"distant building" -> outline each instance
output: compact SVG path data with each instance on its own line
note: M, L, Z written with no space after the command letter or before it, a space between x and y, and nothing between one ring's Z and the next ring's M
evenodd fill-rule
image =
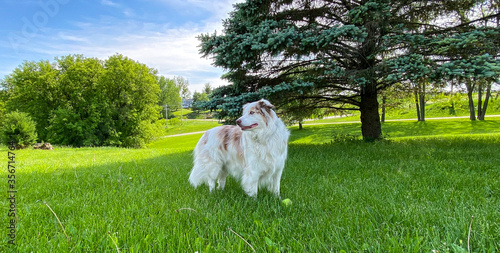
M186 99L184 100L183 98L182 103L182 107L186 109L189 108L191 108L192 107L193 99Z

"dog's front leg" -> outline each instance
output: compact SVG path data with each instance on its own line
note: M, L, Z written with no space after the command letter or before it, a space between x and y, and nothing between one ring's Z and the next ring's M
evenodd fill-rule
M258 184L259 176L261 176L257 174L254 172L256 171L251 168L248 167L246 168L242 178L242 186L247 195L251 197L256 197L258 190Z
M270 185L268 186L268 190L273 193L276 197L280 198L280 183L282 170L278 170L272 177L272 181Z

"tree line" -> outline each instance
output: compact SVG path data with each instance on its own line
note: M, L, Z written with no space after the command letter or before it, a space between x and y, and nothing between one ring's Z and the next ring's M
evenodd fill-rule
M81 55L70 55L57 58L53 61L25 62L2 80L0 93L3 118L10 112L17 112L27 114L35 124L37 140L78 147L85 146L105 146L142 147L160 132L163 125L158 120L166 117L163 105L169 104L168 111L174 111L180 108L181 100L180 94L188 92L188 81L180 76L171 79L158 75L158 71L117 53L104 61L94 58L87 58ZM21 118L17 113L14 117Z
M360 111L362 136L367 141L381 138L380 100L384 108L384 98L398 92L398 88L413 91L419 120L425 120L425 93L433 87L464 85L467 90L471 119L476 119L472 94L478 93L478 119L484 119L493 83L498 83L500 75L500 3L496 0L424 0L372 0L350 1L310 0L281 1L277 0L247 0L235 5L230 17L224 21L222 33L200 35L200 52L203 57L210 57L216 66L225 68L228 72L222 76L232 84L204 92L194 94L195 109L216 111L220 119L234 119L240 116L242 104L265 97L272 101L288 121L300 121L308 117L346 111ZM4 112L17 110L28 114L36 124L38 139L66 145L81 146L93 145L142 146L157 132L158 119L168 117L168 111L179 109L181 98L189 98L188 81L183 78L169 79L158 75L157 71L121 55L117 54L104 61L79 55L71 55L59 58L54 61L26 62L2 81L0 108L4 108ZM162 106L168 104L167 112Z
M349 1L308 0L280 1L276 0L249 0L234 5L234 9L223 23L223 32L200 35L200 54L213 60L214 64L229 70L224 76L231 84L214 90L208 102L204 103L204 109L219 110L218 118L230 119L238 116L242 104L265 96L282 110L288 118L299 120L314 115L353 110L360 111L362 136L366 140L376 140L382 137L379 109L381 94L397 86L402 86L414 92L420 120L425 119L425 93L430 85L464 84L469 95L471 119L475 119L472 95L474 91L487 94L484 102L480 100L479 119L483 119L493 83L498 82L500 74L499 50L500 46L500 9L498 0L427 0L423 1L405 0L371 0Z

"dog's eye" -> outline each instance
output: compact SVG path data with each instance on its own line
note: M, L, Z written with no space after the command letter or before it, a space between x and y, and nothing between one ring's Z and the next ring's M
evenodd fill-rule
M250 111L249 115L250 113L252 116L255 112L254 111Z

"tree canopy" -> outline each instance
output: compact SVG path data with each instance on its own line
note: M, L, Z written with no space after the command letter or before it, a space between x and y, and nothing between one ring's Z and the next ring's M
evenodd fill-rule
M9 111L18 110L29 114L36 123L36 129L40 140L66 145L78 146L99 145L107 145L131 147L140 147L149 141L154 133L154 123L160 116L159 96L161 92L159 86L157 72L143 64L118 54L110 57L104 61L94 58L86 58L81 55L70 55L58 58L52 63L48 61L30 62L25 62L3 81L3 85L6 92L6 106Z
M161 76L158 81L161 90L160 99L159 105L163 107L166 106L169 113L170 112L175 111L179 109L181 105L181 98L180 94L181 90L181 86L176 83L175 79L171 79ZM162 117L166 117L168 115L164 115L165 111L162 111Z
M493 69L498 65L498 27L484 25L484 20L498 20L498 12L475 17L472 13L485 1L432 0L422 1L398 0L328 1L300 0L248 0L234 6L234 10L225 21L222 34L205 34L200 36L202 56L213 58L214 65L225 68L228 72L223 76L232 83L229 87L222 87L213 91L210 101L204 105L208 108L221 110L219 117L232 118L239 114L240 104L265 96L278 106L285 105L288 113L318 109L335 110L357 110L361 111L362 133L365 140L377 139L382 136L377 96L379 92L397 83L422 78L444 79L454 77L468 71L464 66L471 64L484 70L483 74L498 79L499 72ZM474 58L458 57L456 51L461 45L467 47L472 42L477 49ZM488 53L480 51L497 44ZM490 6L498 9L498 2L491 2ZM470 37L464 45L458 42ZM301 103L289 103L298 99ZM464 15L469 19L463 23Z

